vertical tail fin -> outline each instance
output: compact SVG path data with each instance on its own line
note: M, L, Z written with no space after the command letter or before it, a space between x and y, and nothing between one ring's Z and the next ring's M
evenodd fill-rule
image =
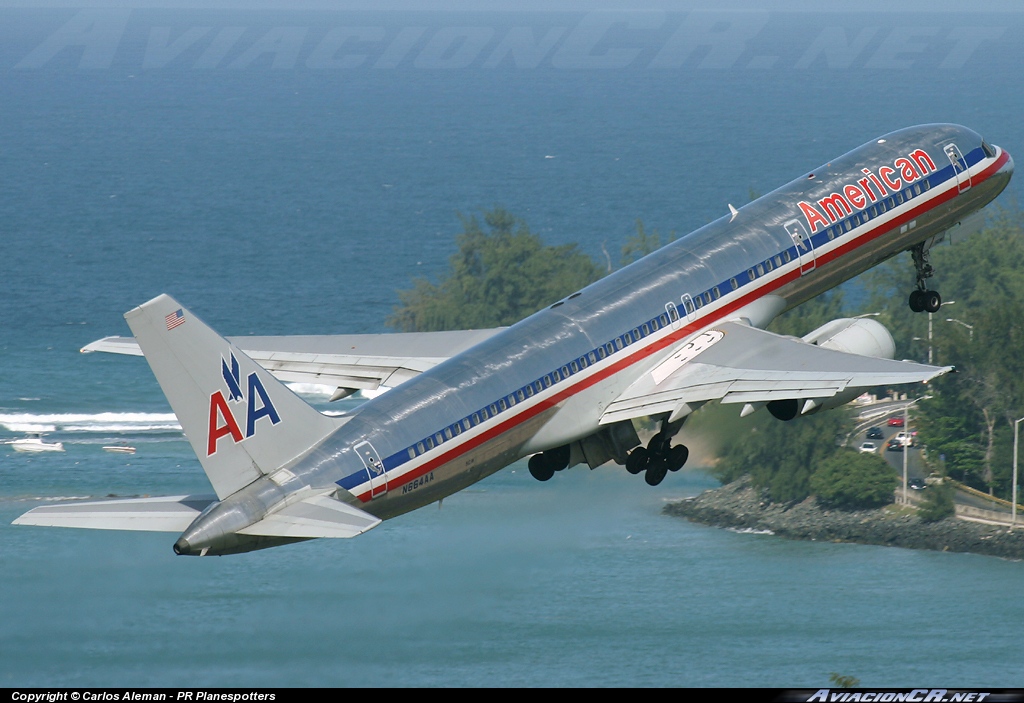
M340 422L322 414L299 398L264 369L169 296L161 295L125 314L125 318L218 496L222 499L264 475L271 473L304 453L336 429Z

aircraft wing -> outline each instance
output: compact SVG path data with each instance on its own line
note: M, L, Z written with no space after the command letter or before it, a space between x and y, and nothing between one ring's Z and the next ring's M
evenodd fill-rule
M607 407L600 420L602 425L633 418L668 413L672 419L685 414L687 406L718 399L723 403L752 403L791 399L827 399L847 389L926 381L951 371L953 367L938 367L836 351L734 322L725 322L695 336L648 370Z
M227 339L282 381L332 385L338 389L332 400L342 398L360 389L374 390L381 386L394 387L490 337L505 328L477 330L412 333L306 336L267 336L231 337ZM83 353L99 352L143 356L135 338L113 336L92 342L81 349Z

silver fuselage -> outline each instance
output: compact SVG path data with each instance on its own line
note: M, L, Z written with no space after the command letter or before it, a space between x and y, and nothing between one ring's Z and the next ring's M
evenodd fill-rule
M1014 166L1006 151L984 144L979 134L957 125L926 125L898 131L864 145L672 243L360 406L336 432L288 467L306 486L340 485L360 509L385 519L418 508L462 489L529 454L569 444L594 434L604 409L655 362L687 338L726 318L758 315L758 302L771 295L782 302L754 324L764 325L779 311L796 306L914 245L942 233L995 198L1008 183ZM274 505L283 489L264 478L224 501L258 507Z

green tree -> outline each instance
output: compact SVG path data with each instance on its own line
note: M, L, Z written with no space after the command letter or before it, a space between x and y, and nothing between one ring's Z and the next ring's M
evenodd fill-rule
M934 364L954 365L959 373L935 380L926 390L933 398L918 405L918 425L933 458L944 455L947 474L967 483L1006 496L1010 489L1010 450L1013 421L1024 414L1024 296L1024 214L1017 210L995 209L984 228L970 236L954 235L954 245L933 247L931 259L937 274L929 285L941 291L945 301L956 301L932 315L932 346ZM894 334L898 358L912 358L924 361L928 359L928 314L912 314L905 301L913 283L914 269L906 253L864 275L861 280L871 292L872 307L883 312L878 319Z
M675 239L675 233L671 232L668 239L663 243L657 230L653 230L648 234L642 220L636 220L637 233L628 238L622 248L621 265L625 266L657 250Z
M777 334L801 337L808 334L822 325L845 315L843 293L842 289L837 288L811 299L777 317L768 327L768 330Z
M919 518L925 522L935 522L955 515L954 495L955 491L952 485L947 483L941 483L929 487L926 491L925 499L918 511Z
M861 453L850 449L843 449L822 462L813 473L810 480L810 488L820 503L828 507L847 509L875 508L893 502L895 489L899 481L889 464L878 455Z
M511 324L589 284L601 277L602 272L595 262L575 245L546 246L537 235L531 233L525 223L505 210L499 208L483 213L483 227L477 217L460 217L464 229L456 238L458 250L450 259L450 271L437 284L417 278L412 289L398 292L400 302L387 322L391 327L404 331L427 331L486 328Z
M748 473L755 485L767 489L770 500L782 503L801 501L811 494L810 479L816 468L838 451L837 437L844 434L848 420L843 410L832 410L808 416L798 417L789 422L778 421L767 412L760 412L752 416L748 431L738 433L735 442L725 449L714 471L716 476L725 483Z
M981 486L984 469L984 452L979 442L978 428L982 425L982 416L972 408L964 406L956 389L951 387L959 382L957 375L940 378L928 385L930 397L918 405L915 422L919 432L918 441L928 447L930 460L941 462L943 473L966 484Z

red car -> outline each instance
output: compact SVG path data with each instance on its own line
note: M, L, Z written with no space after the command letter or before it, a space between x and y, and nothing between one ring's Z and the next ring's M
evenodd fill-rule
M901 416L896 416L894 417L890 417L887 422L887 425L891 427L904 427L904 418Z

